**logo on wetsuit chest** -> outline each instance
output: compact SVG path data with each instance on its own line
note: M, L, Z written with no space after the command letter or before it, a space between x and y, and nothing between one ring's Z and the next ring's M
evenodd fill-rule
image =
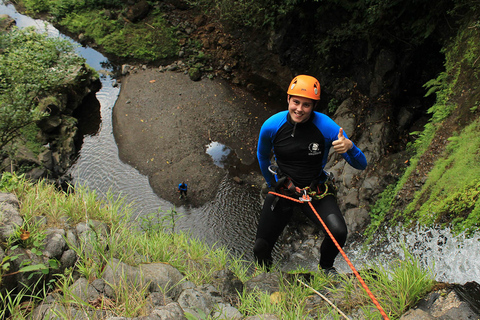
M309 153L308 155L314 155L312 156L318 155L322 153L322 151L319 144L315 142L311 143L310 143L308 147L310 152Z

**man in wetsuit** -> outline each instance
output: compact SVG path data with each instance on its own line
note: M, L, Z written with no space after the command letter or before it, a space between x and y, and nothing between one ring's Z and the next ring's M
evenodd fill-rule
M184 182L183 182L178 185L178 191L180 194L179 199L182 199L182 197L186 198L187 196L187 184Z
M326 115L314 110L320 96L320 84L316 78L305 75L299 75L293 79L287 91L288 110L275 114L265 121L260 132L257 150L257 156L262 173L269 188L281 193L298 199L305 190L313 191L316 196L312 196L312 204L342 248L347 238L347 226L337 204L335 195L324 190L332 190L333 185L324 169L327 162L329 150L333 146L335 152L342 155L345 160L356 169L363 170L367 164L364 154L348 137L341 127ZM258 263L269 269L272 264L272 251L277 240L292 216L294 206L300 205L303 213L318 226L323 229L322 225L308 204L301 204L269 193L265 199L257 230L254 254ZM321 245L319 266L327 274L338 274L333 265L334 261L339 252L333 241L327 235ZM272 149L278 169L276 177L268 170L271 164L270 155Z

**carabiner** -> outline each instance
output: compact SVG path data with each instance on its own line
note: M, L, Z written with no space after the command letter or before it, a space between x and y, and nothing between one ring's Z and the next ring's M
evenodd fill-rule
M273 175L277 175L278 167L279 166L274 165L270 165L268 168L268 169Z
M311 202L312 200L312 198L308 195L306 190L304 189L303 188L303 193L302 197L299 198L300 201L305 202Z

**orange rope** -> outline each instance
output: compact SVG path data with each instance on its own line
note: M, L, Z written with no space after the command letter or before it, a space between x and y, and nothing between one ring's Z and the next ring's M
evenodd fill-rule
M312 201L307 202L311 208L334 243L339 251L342 255L349 266L373 302L385 320L390 320L379 303L362 278L347 256L330 231L324 222L316 211L311 202ZM297 199L290 197L271 191L268 193L278 196L291 200L295 202L303 203L308 201L297 200ZM305 199L305 194L302 198Z

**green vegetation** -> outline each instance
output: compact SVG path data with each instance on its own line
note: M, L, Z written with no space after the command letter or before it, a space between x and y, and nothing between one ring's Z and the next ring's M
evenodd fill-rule
M223 24L232 27L238 26L259 28L267 26L269 27L273 27L276 16L284 14L291 11L295 6L298 1L292 0L281 1L265 0L258 1L252 0L242 0L238 1L226 0L217 1L213 0L189 0L187 1L191 6L200 7L210 15L217 16Z
M82 221L103 221L110 227L105 237L92 236L87 243L94 248L93 253L80 247L73 247L79 256L75 269L84 277L91 280L102 276L104 263L113 257L131 265L138 265L141 256L142 263L167 262L179 270L189 280L198 285L210 283L214 271L229 268L244 282L264 271L259 268L254 275L249 272L251 263L230 256L226 248L212 248L184 232L173 232L171 223L162 224L164 230L146 220L158 221L160 211L144 218L141 228L137 228L139 221L130 220L131 208L122 198L114 197L110 194L104 199L99 199L96 193L81 188L72 193L65 193L42 181L34 184L14 174L4 174L0 180L0 191L16 193L21 205L21 213L26 222L18 232L30 231L30 240L19 238L6 245L6 256L13 260L10 254L13 245L21 245L27 248L35 248L44 235L46 228L55 227L67 218L74 223ZM380 319L380 315L357 280L346 276L336 279L327 278L320 273L310 273L309 280L305 280L307 273L298 270L287 276L280 286L280 291L270 295L260 292L240 292L238 309L246 316L270 312L282 319L297 319L307 317L306 313L321 318L329 314L335 319L340 319L336 310L326 303L317 303L313 310L306 307L313 298L314 290L327 291L330 299L341 302L336 306L344 312L352 312L359 309L371 319ZM372 265L374 271L362 273L362 277L376 296L386 313L393 319L399 318L401 314L425 295L432 288L434 283L431 271L421 269L413 257L406 254L407 258L393 262L389 269ZM25 290L19 293L7 292L2 299L6 304L6 308L17 320L28 317L19 306L27 300L32 303L39 302L50 290L56 290L61 304L67 307L74 306L82 310L94 310L94 306L74 295L70 286L73 282L72 270L67 270L65 274L57 275L57 281L37 285L37 292ZM102 307L111 311L118 316L132 317L146 315L146 288L134 288L125 281L114 288L119 298L115 301L102 301ZM57 265L37 267L36 272L54 270ZM165 219L175 220L175 210L165 213ZM47 223L41 226L33 222L42 216ZM4 266L1 272L8 272L8 266ZM149 225L154 229L145 230Z
M417 224L451 226L456 233L465 231L469 233L477 230L480 222L480 208L477 204L480 176L478 165L478 152L480 145L480 137L478 133L480 125L477 107L480 100L480 93L478 85L480 68L477 61L480 54L480 27L477 19L472 19L444 49L446 58L445 71L425 85L429 89L427 94L435 93L437 98L436 104L429 109L432 116L429 122L411 147L415 154L410 161L410 165L396 184L387 187L371 210L372 224L366 234L372 236L379 226L385 222L385 218L393 215L393 219L389 219L389 225L394 225L400 222L406 222L407 226ZM426 180L420 190L416 192L414 198L403 211L396 208L395 197L413 174L417 173L422 157L429 148L444 142L435 140L436 135L446 123L457 128L452 137L448 137L448 143L443 153L426 176Z
M480 169L478 165L478 150L480 150L480 141L478 134L480 127L480 121L475 121L464 129L459 135L450 138L444 157L438 160L429 174L426 182L415 195L415 199L407 206L403 214L424 224L430 225L434 223L451 223L455 230L459 232L465 230L473 231L477 229L480 222L480 206L477 201L480 190Z
M39 12L46 12L52 15L53 22L64 27L70 32L78 35L81 34L86 38L103 47L105 52L120 57L138 59L144 61L155 61L176 56L178 49L177 40L174 35L175 28L168 26L161 12L154 8L147 18L139 22L130 22L124 15L125 5L123 1L114 0L106 1L91 1L87 0L79 1L68 0L58 1L36 0L22 0L28 12L34 13Z
M324 67L332 67L332 63L341 61L342 57L335 58L334 51L340 47L345 40L354 39L368 43L374 46L379 43L388 43L395 47L407 44L410 48L422 45L434 32L441 33L445 25L445 13L456 17L464 11L477 5L474 1L458 0L454 2L445 0L438 2L433 9L428 1L402 1L396 0L384 1L378 0L353 2L333 0L322 1L316 0L284 0L280 1L268 0L186 0L190 6L219 20L226 26L236 30L240 28L273 29L284 23L284 18L289 16L300 21L307 16L323 21L325 30L316 30L317 26L298 26L298 38L309 38L310 49L306 49L306 54L315 54L324 57L319 61L325 63ZM122 57L151 61L175 57L179 49L174 27L168 25L163 18L164 13L157 8L162 1L156 0L148 1L154 8L145 19L136 23L126 20L127 1L115 0L106 0L102 1L84 0L79 1L69 0L54 1L50 0L20 0L29 13L49 13L54 23L63 26L70 32L83 35L103 47L106 52ZM319 32L323 33L321 37L316 36Z
M178 51L177 43L173 36L173 29L168 27L161 15L155 15L149 23L144 22L140 22L136 24L123 21L122 19L112 20L108 20L105 15L99 14L98 10L86 10L69 14L60 20L60 24L64 26L71 32L78 34L83 33L85 37L90 38L96 43L102 46L106 52L121 57L139 59L147 61L153 61L173 57Z
M74 53L74 47L65 39L48 37L46 33L37 33L33 28L15 29L0 35L0 151L4 151L5 147L11 142L20 137L30 137L29 141L33 150L39 148L34 139L35 134L38 130L35 123L47 114L38 107L38 102L43 98L51 94L54 89L60 86L71 69L86 61Z

